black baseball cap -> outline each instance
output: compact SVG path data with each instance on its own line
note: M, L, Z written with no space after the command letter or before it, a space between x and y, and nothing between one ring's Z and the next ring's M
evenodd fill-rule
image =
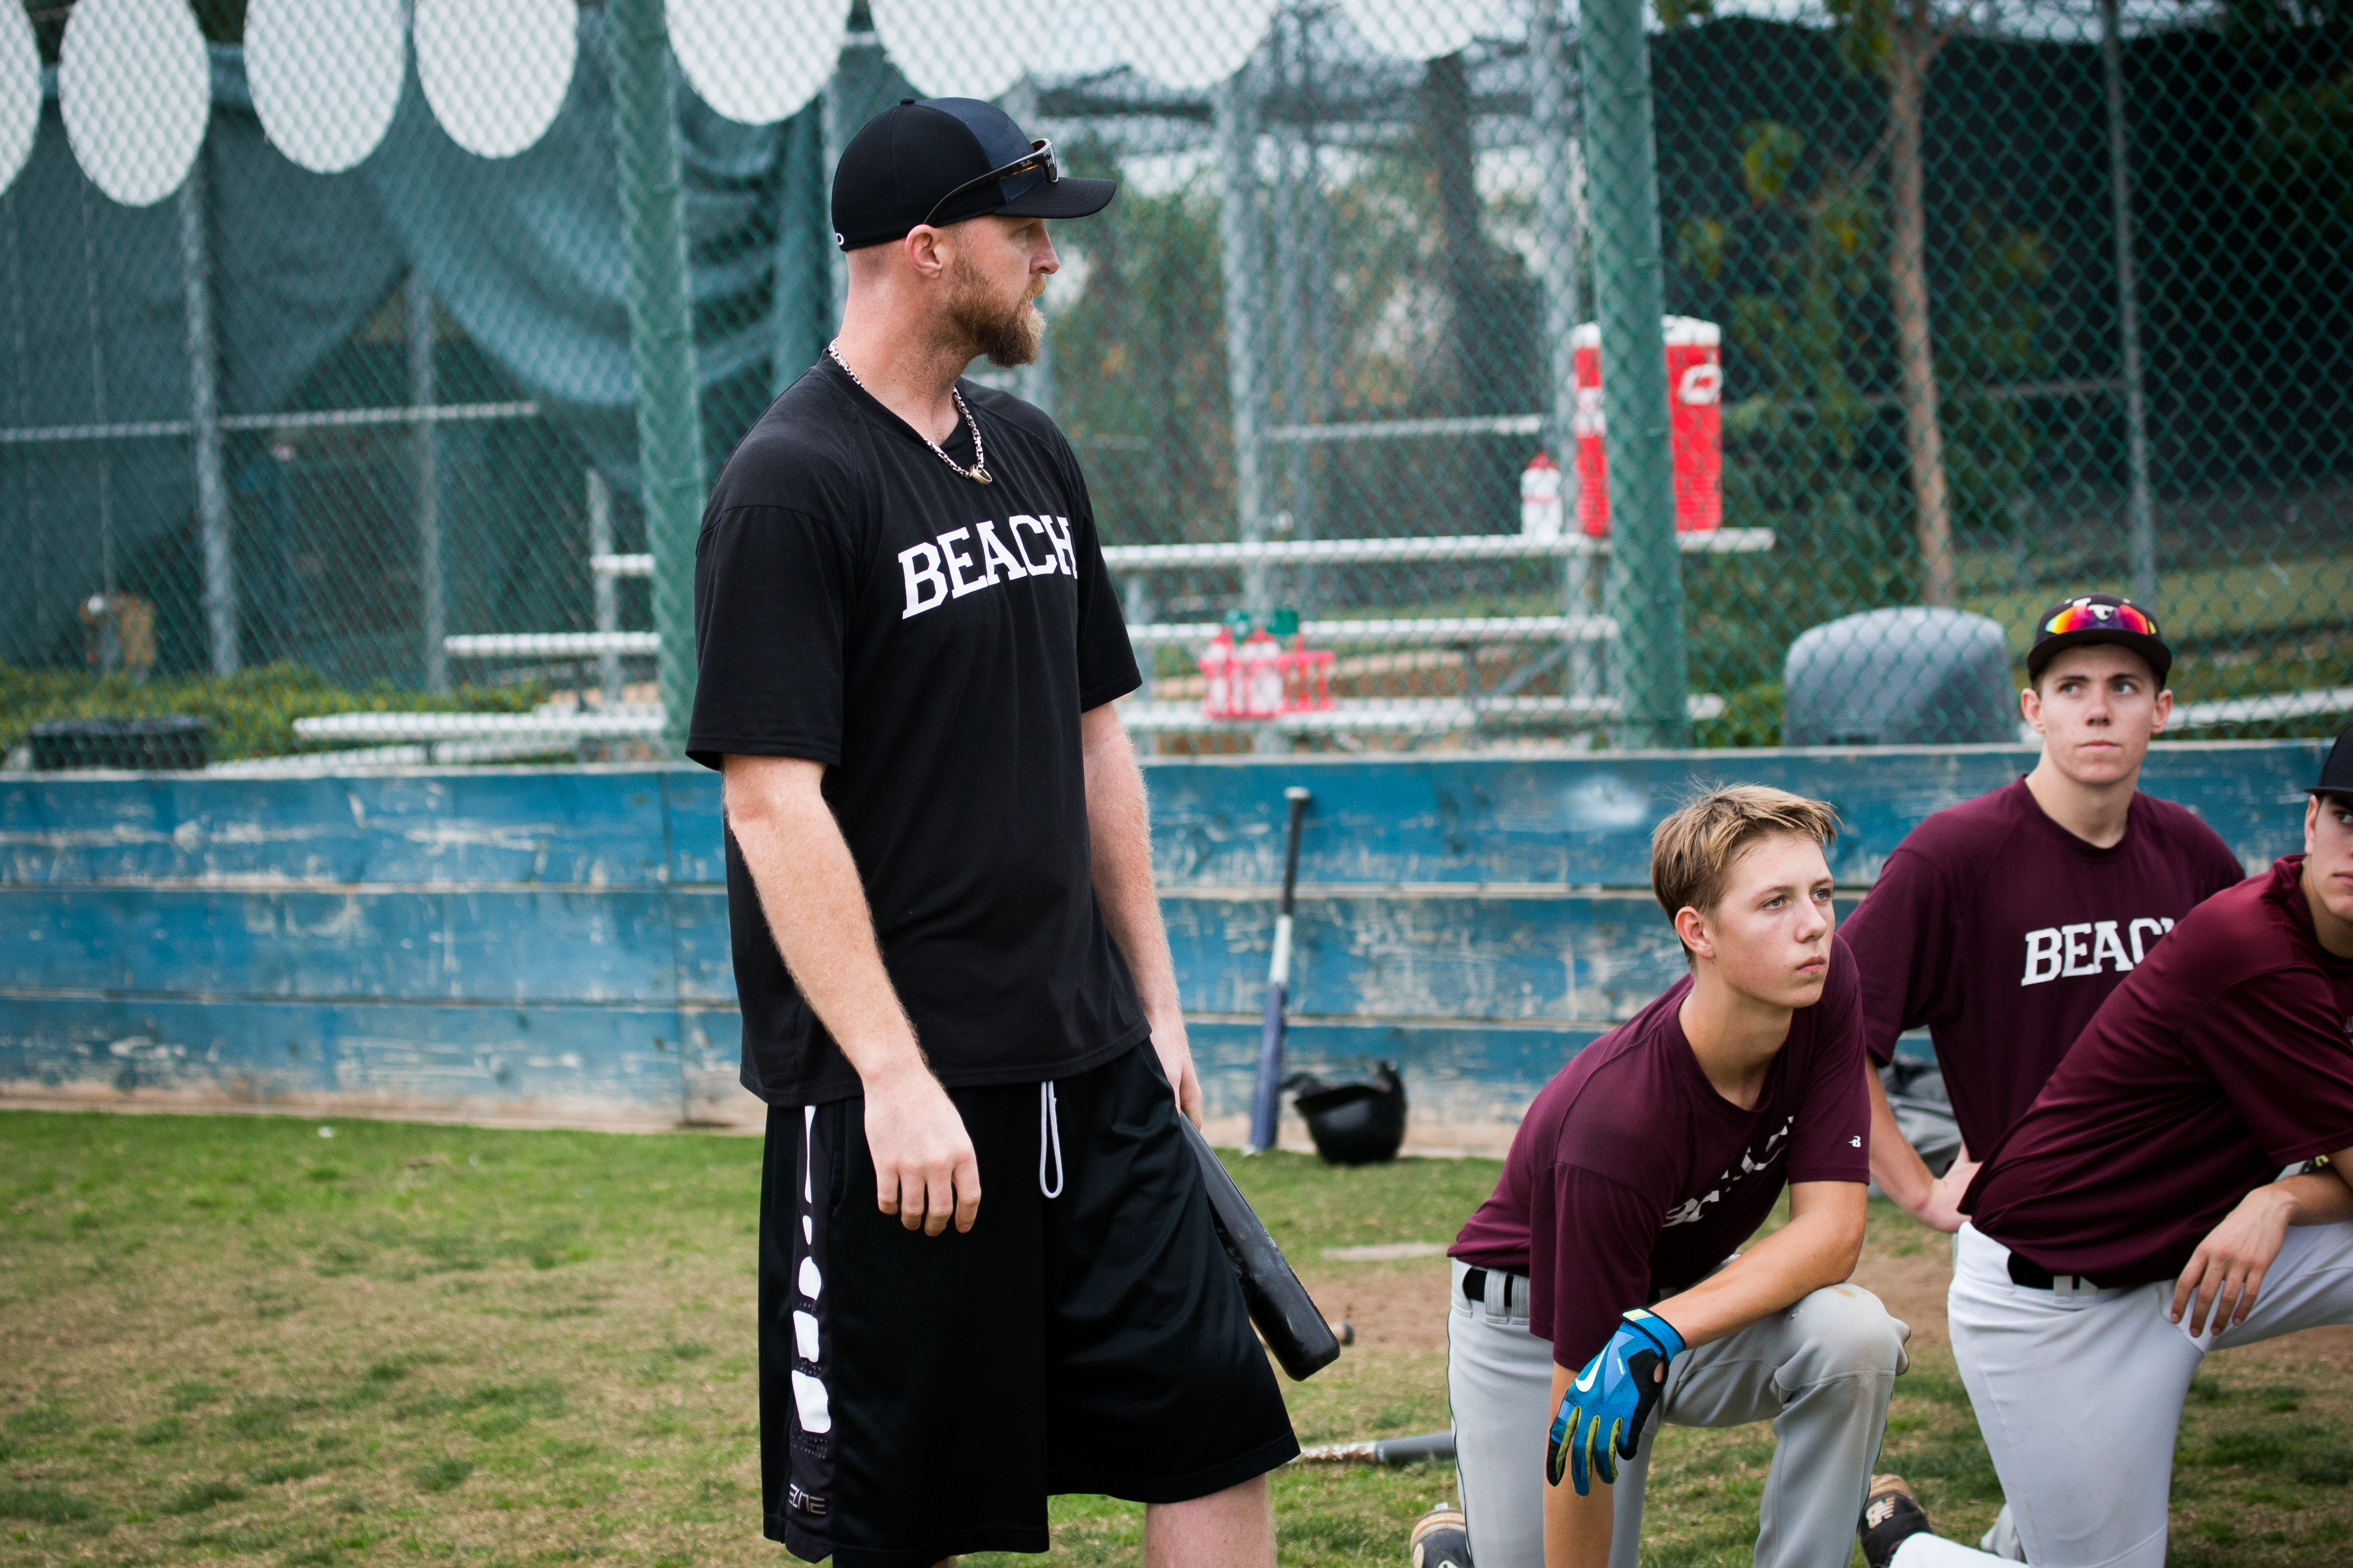
M2353 725L2349 725L2339 733L2324 763L2318 782L2307 790L2307 794L2318 795L2336 795L2353 800Z
M1116 195L1116 181L1062 176L1050 142L1034 142L1011 117L987 101L960 98L902 100L869 121L845 148L834 174L830 207L836 244L844 251L896 241L921 224L945 225L991 214L1047 218L1078 218L1098 213Z
M2035 637L2026 658L2030 681L2038 679L2053 657L2070 647L2100 643L2118 644L2137 653L2148 663L2160 690L2165 687L2173 658L2154 616L2129 600L2115 595L2094 593L2069 597L2050 607L2037 622Z

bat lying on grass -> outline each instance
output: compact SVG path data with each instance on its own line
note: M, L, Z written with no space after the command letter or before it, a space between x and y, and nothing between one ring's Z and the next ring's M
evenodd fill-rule
M1394 1438L1320 1445L1304 1447L1297 1458L1299 1463L1352 1463L1397 1466L1426 1460L1455 1458L1456 1449L1454 1434L1451 1430Z

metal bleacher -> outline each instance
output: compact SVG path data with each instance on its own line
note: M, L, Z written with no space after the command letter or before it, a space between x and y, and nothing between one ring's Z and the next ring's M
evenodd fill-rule
M1620 714L1618 700L1597 691L1531 696L1480 689L1478 650L1499 644L1558 645L1570 649L1605 645L1617 636L1617 622L1603 615L1324 619L1302 623L1307 644L1324 648L1451 649L1465 658L1465 694L1457 697L1343 698L1330 708L1255 721L1208 718L1198 701L1155 700L1151 684L1122 708L1126 727L1137 734L1256 734L1262 744L1293 735L1443 734L1475 730L1573 729L1608 724ZM660 705L623 701L618 661L659 652L658 633L619 629L610 584L653 575L653 557L604 548L588 558L596 583L598 630L453 635L443 645L451 658L598 661L602 701L569 700L526 713L343 713L295 721L301 740L400 749L399 762L461 760L445 748L507 748L521 755L586 742L653 741L664 731ZM1574 533L1557 537L1500 534L1109 546L1103 552L1109 569L1122 575L1219 568L1538 560L1589 561L1608 555L1609 541ZM1155 649L1204 646L1218 633L1216 624L1143 621L1128 627L1141 664L1148 672ZM1776 542L1770 529L1723 529L1677 535L1683 552L1716 554L1770 551ZM1694 720L1720 714L1722 698L1699 694L1689 700ZM339 760L359 763L366 753L344 752Z

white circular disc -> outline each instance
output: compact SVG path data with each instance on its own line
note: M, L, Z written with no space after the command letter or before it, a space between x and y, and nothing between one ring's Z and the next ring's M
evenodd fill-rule
M1184 0L1183 4L1164 6L1155 0L1101 0L1097 10L1122 57L1141 74L1171 89L1201 89L1224 81L1245 64L1269 30L1281 0Z
M891 59L924 96L993 100L1015 85L1025 72L1030 41L1037 24L1038 6L1030 0L870 0L876 31Z
M37 135L42 100L41 66L35 36L24 7L12 5L0 12L0 192L5 191L26 161Z
M413 27L418 73L426 98L439 123L457 144L482 157L501 158L520 153L539 141L561 109L569 87L577 52L575 0L417 0Z
M669 0L668 23L671 47L691 85L706 104L724 118L748 124L770 124L793 115L814 98L835 71L848 29L849 0Z
M210 109L210 66L205 42L191 10L182 0L82 0L68 16L59 66L60 107L70 146L84 173L111 198L131 207L149 205L179 188L201 146Z
M295 164L322 174L353 168L375 150L391 122L402 89L406 42L401 0L250 0L245 28L246 68L258 117L269 141Z
M1492 30L1502 15L1506 0L1340 0L1340 9L1370 45L1393 56L1427 61L1461 51L1481 34Z

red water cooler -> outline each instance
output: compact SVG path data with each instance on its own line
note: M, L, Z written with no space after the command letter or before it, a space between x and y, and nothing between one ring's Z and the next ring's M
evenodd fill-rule
M1662 318L1670 404L1676 525L1679 531L1711 531L1722 524L1721 332L1717 324L1689 318ZM1571 424L1578 478L1577 514L1583 533L1597 537L1608 534L1609 515L1598 324L1588 323L1576 328L1574 364L1576 400Z

